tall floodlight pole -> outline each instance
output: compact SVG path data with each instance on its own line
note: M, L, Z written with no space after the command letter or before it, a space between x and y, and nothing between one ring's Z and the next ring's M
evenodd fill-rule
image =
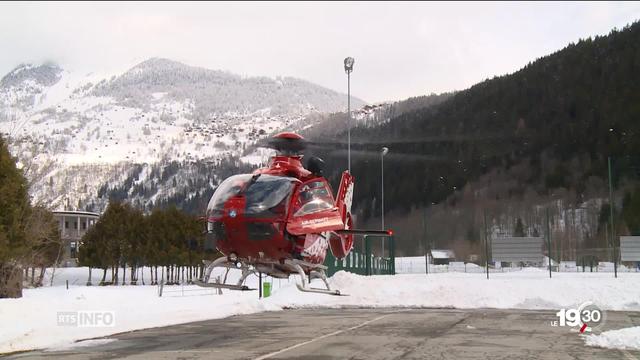
M381 214L382 230L385 230L384 209L384 156L388 153L389 149L387 147L383 147L381 150ZM385 237L381 237L382 243L382 252L381 256L384 256L384 243Z
M350 133L351 123L350 100L350 75L353 70L354 58L350 57L344 58L344 68L348 78L348 120L347 118L348 126L348 170L351 174L351 166L350 143Z

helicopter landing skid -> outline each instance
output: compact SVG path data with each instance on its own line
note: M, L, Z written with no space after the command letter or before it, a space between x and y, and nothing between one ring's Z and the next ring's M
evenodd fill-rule
M296 270L301 278L301 283L295 283L299 291L305 292L318 293L337 296L348 296L345 294L341 294L339 290L331 290L330 286L327 280L325 272L325 266L319 267L318 266L315 270L311 270L309 274L309 284L306 280L306 275L301 265L295 260L290 260L285 263ZM310 281L316 278L320 278L324 283L327 289L310 288Z
M236 284L225 284L226 280L226 275L221 283L218 277L218 282L209 283L210 276L214 268L218 267L233 268L237 268L236 264L229 262L226 257L221 257L211 262L207 261L203 261L206 266L203 278L193 282L198 286L203 287L244 291L257 290L242 284L246 281L245 280L252 272L246 264L240 263L241 265L239 269L242 271L242 275Z
M251 274L256 272L256 268L250 269L249 265L242 262L235 263L230 261L225 257L221 257L211 262L205 261L206 267L202 279L196 280L195 285L202 287L246 291L253 290L257 290L243 285L247 277ZM326 267L320 264L314 264L299 260L286 260L284 264L290 273L298 273L301 278L301 283L295 284L300 291L340 296L338 295L346 296L345 294L341 294L339 290L331 290L325 273ZM226 274L224 280L216 282L209 283L210 276L215 267L232 268L242 270L242 275L236 284L225 284L226 280ZM310 281L317 278L324 282L326 289L310 288ZM303 266L310 268L309 273L309 282L307 282L307 275L304 271Z
M246 291L250 291L257 290L254 288L250 288L245 285L221 284L223 283L206 283L200 280L196 280L195 279L194 284L201 287L210 288L226 289L233 290Z

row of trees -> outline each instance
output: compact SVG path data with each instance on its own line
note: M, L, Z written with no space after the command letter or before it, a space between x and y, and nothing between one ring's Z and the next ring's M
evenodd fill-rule
M34 286L41 285L44 277L44 270L58 262L62 253L62 244L57 225L52 213L43 206L32 206L28 194L28 185L22 170L16 167L16 162L9 152L7 142L0 135L0 298L13 297L21 297L24 280ZM35 273L39 268L39 274Z
M119 202L111 202L97 223L89 229L82 239L78 254L80 265L90 267L88 284L91 284L91 269L102 269L101 285L126 283L128 267L129 284L145 283L144 272L137 271L145 266L152 267L150 284L161 282L172 284L184 281L189 282L201 275L202 268L202 259L215 257L216 253L204 251L203 223L198 218L181 211L174 207L163 209L158 208L146 216L142 211L134 208L128 204ZM111 282L107 282L107 270L111 271ZM160 278L157 270L161 267Z
M162 280L166 283L189 281L199 276L203 269L201 259L213 258L217 255L211 251L205 253L202 223L195 217L173 207L155 210L148 215L128 204L112 201L99 221L83 237L78 256L81 264L90 267L90 280L92 269L103 269L101 284L105 284L107 271L111 269L111 283L125 283L128 274L130 283L145 282L144 278L138 279L138 270L145 265L153 268L150 283L154 284ZM11 297L21 297L23 286L39 286L43 284L46 269L57 265L61 261L66 243L60 237L59 225L51 212L43 205L32 205L28 194L29 184L25 176L28 166L16 167L16 159L9 154L8 143L0 135L0 298ZM162 267L162 271L158 275L158 267Z

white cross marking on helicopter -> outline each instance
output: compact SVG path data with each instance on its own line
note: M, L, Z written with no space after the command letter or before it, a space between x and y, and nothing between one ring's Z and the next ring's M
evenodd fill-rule
M321 256L326 253L326 251L328 247L328 240L323 236L318 236L315 242L310 246L306 249L304 251L305 255L310 256ZM313 236L312 234L308 234L307 236Z
M354 183L352 182L348 185L347 190L345 196L344 202L346 207L347 212L351 213L352 201L354 189Z

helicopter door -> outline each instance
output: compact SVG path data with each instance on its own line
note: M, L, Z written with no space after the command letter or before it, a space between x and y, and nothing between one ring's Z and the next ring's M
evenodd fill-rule
M295 192L293 202L291 215L287 226L287 231L294 235L300 235L310 233L318 233L343 229L344 225L340 213L335 205L331 190L326 180L320 178L316 178L300 185Z

